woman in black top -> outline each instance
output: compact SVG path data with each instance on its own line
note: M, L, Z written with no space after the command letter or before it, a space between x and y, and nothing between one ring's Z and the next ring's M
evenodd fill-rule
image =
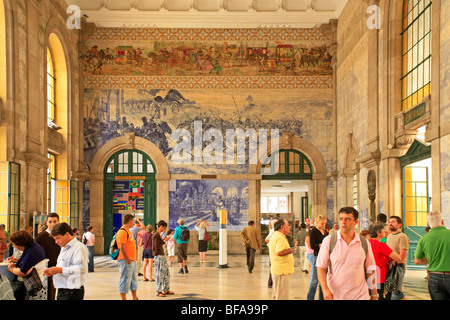
M323 239L329 234L325 230L325 226L327 221L325 216L319 215L315 220L315 227L311 229L309 234L310 244L310 248L314 250L314 257L312 263L311 270L310 287L307 296L307 300L314 300L317 287L319 284L319 300L324 300L322 291L318 281L316 263L317 258Z

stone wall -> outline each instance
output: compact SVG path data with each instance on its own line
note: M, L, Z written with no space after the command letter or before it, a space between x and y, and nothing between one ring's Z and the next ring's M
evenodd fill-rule
M2 120L1 124L2 144L1 161L13 161L21 164L20 202L21 228L30 225L33 211L46 211L47 203L47 176L48 161L47 154L49 144L59 141L58 150L62 150L59 167L61 179L78 179L77 172L81 170L79 160L82 153L80 146L79 87L78 58L77 53L78 31L67 30L65 9L68 5L62 0L47 1L3 0L1 5L5 4L6 40L6 55L7 59L6 72L6 98L1 107ZM49 43L49 35L56 34L62 46L63 54L67 69L61 71L67 76L67 100L60 107L67 116L67 121L59 124L63 129L58 134L61 139L55 139L48 136L47 118L46 109L47 105L46 92L46 48ZM5 141L6 149L2 148Z
M350 164L367 153L368 131L369 122L368 111L369 107L368 98L369 60L369 36L366 24L366 14L367 4L362 1L349 1L341 15L338 22L337 33L338 44L337 55L336 88L336 104L337 152L336 156L337 162L338 180L336 193L338 209L345 206L353 206L352 198L353 190L353 168ZM369 205L367 194L367 169L358 165L358 209L360 216L361 227L365 228L367 224ZM348 159L349 145L349 134L352 138L352 147L355 152L353 159Z
M239 232L251 218L259 222L258 204L259 195L254 182L247 181L250 168L248 159L244 164L231 164L214 162L209 164L204 160L198 163L193 160L181 164L173 161L173 151L179 141L171 136L176 130L185 130L193 139L195 124L199 122L203 136L210 129L218 129L224 139L216 147L226 146L227 130L255 130L260 136L261 130L288 132L311 143L320 152L329 170L332 163L332 137L329 133L333 131L333 78L331 40L319 29L118 29L97 28L80 50L85 62L83 115L84 119L84 160L88 167L101 147L129 131L149 141L159 148L168 164L170 176L170 197L175 197L182 185L196 191L188 195L188 201L196 197L195 205L199 210L190 212L187 206L177 207L175 198L169 200L169 223L174 227L180 210L192 231L199 218L206 218L211 225L211 231L218 231L217 221L213 221L209 203L212 196L204 197L203 190L230 190L233 183L238 189L247 188L247 194L223 195L225 202L230 202L230 213L229 252L242 253ZM220 175L216 180L198 182L204 174ZM327 186L327 197L331 205L335 194L331 184ZM323 209L332 214L335 207L325 205ZM205 139L203 150L213 143ZM192 243L189 250L196 253L197 248ZM232 206L237 197L241 197L238 205ZM247 208L250 201L255 209Z
M448 18L450 11L450 1L441 1L441 14L440 21L441 25L440 34L440 122L443 129L440 145L441 157L441 210L444 215L445 224L448 228L450 224L450 125L450 66L448 62L450 59L450 22Z

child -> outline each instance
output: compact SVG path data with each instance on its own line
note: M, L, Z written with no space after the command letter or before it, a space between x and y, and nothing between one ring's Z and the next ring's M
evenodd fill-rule
M166 240L166 244L168 255L168 260L169 264L171 264L175 262L174 260L175 254L175 246L174 231L171 229L169 229L167 233L167 235L165 239Z

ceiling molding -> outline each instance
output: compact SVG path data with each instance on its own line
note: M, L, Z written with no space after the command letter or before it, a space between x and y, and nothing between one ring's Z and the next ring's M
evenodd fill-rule
M97 10L84 12L87 16L87 22L93 22L99 27L117 27L170 28L313 28L328 23L330 19L338 18L326 12L250 12L237 13L223 12L218 13L202 12L154 12L132 11L111 11Z
M109 28L113 27L154 28L314 28L327 23L333 19L338 19L348 0L246 0L187 0L78 0L66 0L68 5L78 5L83 14L87 16L87 21L95 23L98 27Z

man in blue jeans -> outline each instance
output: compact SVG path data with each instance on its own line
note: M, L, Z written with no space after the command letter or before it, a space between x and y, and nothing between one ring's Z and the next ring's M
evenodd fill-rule
M185 221L183 220L185 219L180 219L177 221L179 225L180 226L176 228L174 234L174 238L176 241L176 248L178 259L178 261L180 265L180 269L178 273L181 274L188 273L187 262L187 251L189 239L185 240L181 239L182 230L188 228L184 226Z
M123 225L116 234L116 240L117 246L120 250L118 257L118 262L120 275L119 286L119 292L122 300L126 300L126 294L131 290L133 300L138 300L137 296L138 280L138 273L136 261L137 252L135 240L129 229L134 226L134 216L130 214L126 214L123 218Z
M419 241L415 253L414 264L424 265L428 264L429 275L428 286L429 293L432 300L450 300L450 231L444 225L443 216L441 212L433 211L427 215L427 221L431 229Z

